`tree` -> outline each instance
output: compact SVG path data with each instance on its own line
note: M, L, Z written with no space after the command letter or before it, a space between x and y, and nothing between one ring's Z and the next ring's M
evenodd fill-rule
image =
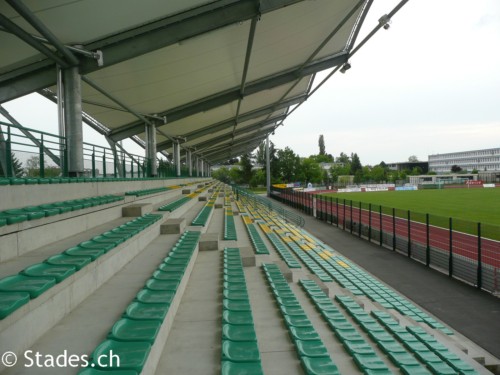
M408 159L409 162L419 162L418 157L415 155L411 155Z
M230 175L229 171L227 167L222 167L212 172L212 177L224 183L229 184L231 181Z
M278 163L277 154L276 156L277 150L273 142L271 140L269 143L269 155L270 163L271 181L275 180L279 178ZM256 153L256 162L262 166L263 171L267 170L266 169L266 155L265 151L266 147L266 141L263 141L258 147Z
M370 174L371 180L375 181L376 182L382 182L387 180L387 171L382 165L378 165L376 166L375 166L371 169Z
M290 182L295 180L300 167L300 158L288 146L283 150L278 150L277 154L279 175L285 182Z
M255 172L250 181L250 187L256 187L260 185L265 185L266 183L266 174L264 170L260 169L256 171Z
M337 158L337 162L340 163L349 164L350 162L349 156L342 152L341 152L339 157Z
M305 182L320 183L322 179L323 175L320 165L312 158L306 158L301 161L299 175L299 179Z
M351 159L350 174L352 175L356 175L356 174L359 170L361 173L362 169L362 165L358 156L357 153L352 153L351 155Z
M22 164L16 157L12 152L11 154L11 159L13 170L13 175L16 177L20 177L22 176L24 171L23 170ZM2 163L0 163L0 176L8 177L7 176L8 174L4 172L2 165Z
M248 153L243 155L240 161L240 164L242 168L241 171L241 175L243 183L248 184L249 184L253 174L252 168L253 166L251 162L251 155Z
M461 167L457 165L453 165L451 168L451 172L456 173L458 173L462 171L462 168Z
M40 157L35 155L29 158L26 162L26 175L29 177L36 177L40 176Z
M319 137L318 143L319 145L319 155L323 155L322 156L326 154L325 149L324 135L323 137L322 133Z
M333 182L340 182L339 180L339 176L345 176L350 174L350 164L343 165L341 164L336 164L330 168L330 174Z

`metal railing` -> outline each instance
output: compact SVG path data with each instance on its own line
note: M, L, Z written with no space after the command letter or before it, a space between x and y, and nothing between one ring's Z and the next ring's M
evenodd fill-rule
M378 205L295 191L288 189L273 188L270 197L316 218L367 240L401 253L428 266L439 269L450 276L472 284L481 289L496 293L500 290L500 227L493 225L434 215L392 208Z
M67 142L65 137L0 121L0 177L18 177L37 178L68 177L68 167ZM84 177L103 178L143 178L152 176L151 160L143 156L131 154L123 150L113 149L84 142L83 147L84 169ZM158 160L157 177L164 178L174 178L178 176L174 165L166 160ZM182 167L180 177L186 177L190 174L188 168ZM193 168L193 176L197 177L197 171Z

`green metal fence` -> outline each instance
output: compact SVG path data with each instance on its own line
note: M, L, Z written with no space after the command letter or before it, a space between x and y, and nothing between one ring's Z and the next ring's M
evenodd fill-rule
M68 163L66 138L61 136L0 121L0 177L16 177L39 178L68 177ZM127 152L83 142L84 177L101 178L143 178L152 176L151 161L143 156L131 154ZM165 160L158 160L157 177L164 178L173 178L178 177L175 165ZM189 171L187 167L182 167L180 177L189 177ZM194 168L191 175L197 177L197 172Z

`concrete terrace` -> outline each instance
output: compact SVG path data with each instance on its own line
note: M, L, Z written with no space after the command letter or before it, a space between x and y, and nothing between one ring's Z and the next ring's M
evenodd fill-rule
M29 196L31 206L78 199L110 194L123 199L86 207L82 207L50 216L0 226L0 306L4 318L0 320L0 352L14 352L20 360L12 367L0 366L0 374L276 374L499 374L498 332L498 300L424 268L419 265L307 217L305 229L295 227L264 207L255 206L243 196L237 201L230 187L207 178L72 184L70 192L59 186L0 186L2 196L9 196L9 203L2 199L0 210L25 207L24 198ZM23 354L40 352L44 359L66 353L88 357L94 366L87 368L64 366L27 367L31 362ZM121 366L113 371L95 360L97 355L110 349L120 354ZM25 284L26 279L49 282L57 276L58 280L42 291ZM15 283L4 283L5 277L20 274ZM27 300L16 305L11 301L30 293ZM126 195L129 191L146 191L150 194ZM401 305L410 306L411 310L395 309ZM379 302L382 294L387 302Z

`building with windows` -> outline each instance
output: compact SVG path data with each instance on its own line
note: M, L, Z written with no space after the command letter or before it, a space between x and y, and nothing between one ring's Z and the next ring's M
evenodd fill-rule
M450 172L453 165L455 165L460 167L464 171L470 172L476 170L479 172L487 172L500 171L500 147L497 148L450 153L429 155L429 171L440 173Z

